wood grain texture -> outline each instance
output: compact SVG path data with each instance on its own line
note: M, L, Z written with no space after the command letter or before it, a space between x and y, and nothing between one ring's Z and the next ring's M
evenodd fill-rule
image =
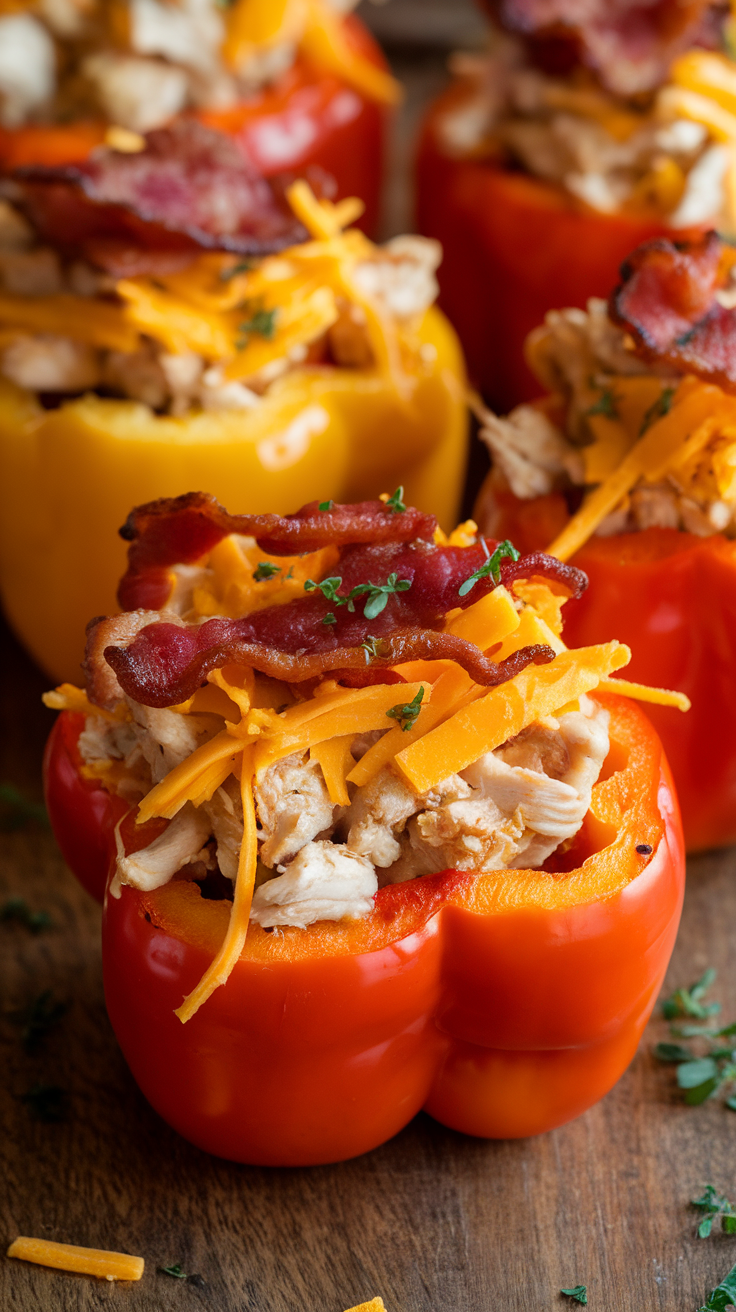
M0 924L1 1016L0 1238L3 1249L18 1233L141 1254L148 1265L142 1282L120 1287L5 1260L0 1262L0 1306L4 1312L85 1312L112 1306L143 1312L206 1308L217 1312L339 1312L380 1292L389 1312L522 1312L571 1306L558 1295L559 1287L587 1283L590 1307L613 1312L691 1312L736 1260L736 1237L698 1241L688 1200L709 1180L733 1196L736 1171L736 1118L719 1104L686 1109L675 1090L672 1070L653 1061L650 1044L667 1033L663 1021L654 1022L629 1072L602 1103L578 1121L539 1139L501 1144L467 1139L420 1116L395 1140L363 1158L334 1167L291 1170L250 1169L210 1158L181 1140L148 1108L128 1072L106 1019L100 978L99 912L65 869L50 835L33 828L0 836L0 901L17 894L53 915L54 929L35 936L19 925ZM730 977L732 924L736 922L736 871L733 851L699 858L691 863L685 917L667 987L691 982L708 964L717 966L726 1017L736 1015L736 986ZM45 682L6 634L2 644L0 776L38 798L41 748L52 717L38 701ZM24 1053L12 1014L47 988L70 1007L37 1055ZM69 1090L70 1118L60 1125L34 1122L20 1097L37 1080ZM205 1291L156 1273L156 1267L177 1262L206 1278Z

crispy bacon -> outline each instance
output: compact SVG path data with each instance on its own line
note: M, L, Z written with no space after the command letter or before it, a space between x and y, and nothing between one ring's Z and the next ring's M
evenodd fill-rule
M122 153L103 146L82 163L64 167L27 166L13 174L21 207L42 238L70 254L80 254L115 277L170 272L183 265L200 249L227 251L245 255L262 255L305 240L308 235L270 181L261 176L232 139L189 118L147 135L145 149L137 153Z
M533 55L544 65L550 48L559 67L560 46L570 46L574 58L596 70L604 84L617 94L630 95L654 89L664 80L671 62L678 54L694 45L717 47L728 6L710 0L539 0L489 0L489 5L505 27L524 34L530 39Z
M402 512L392 512L380 500L332 507L321 512L318 502L310 502L293 515L231 515L208 493L189 493L177 498L157 500L134 509L119 534L130 543L127 570L119 585L118 600L122 610L159 608L167 602L171 589L170 569L175 565L192 563L202 558L223 538L232 533L255 537L264 553L277 556L309 553L329 545L363 544L386 542L403 543L418 539L432 541L437 519L411 507Z
M736 250L722 242L714 231L691 241L673 242L665 238L657 238L641 245L622 266L620 284L610 296L609 317L633 337L639 355L650 363L668 366L678 373L690 372L731 392L736 391L736 311L720 304L717 297L736 261Z

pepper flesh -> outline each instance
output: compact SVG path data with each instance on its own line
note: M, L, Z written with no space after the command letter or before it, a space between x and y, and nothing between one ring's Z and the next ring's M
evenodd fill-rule
M336 199L358 195L367 206L359 225L371 233L378 223L385 146L390 110L342 79L299 56L293 66L274 83L248 97L246 101L227 111L198 111L200 120L235 137L264 176L289 173L303 174L313 168L325 170L337 183ZM0 164L6 171L32 163L53 166L77 162L105 140L106 124L100 121L85 120L70 124L31 124L15 129L0 129ZM352 14L344 18L345 35L358 53L383 69L387 66L381 50L363 24Z
M599 696L610 712L611 749L582 829L556 871L502 871L481 875L453 870L379 890L372 914L358 921L326 922L276 935L251 925L245 948L228 981L184 1027L172 1013L219 948L227 923L228 903L202 899L196 886L179 879L148 895L125 886L119 899L107 896L103 925L103 960L108 1011L123 1052L144 1094L164 1119L193 1143L222 1157L258 1164L299 1165L341 1160L369 1150L397 1132L422 1106L444 1124L482 1137L521 1137L560 1125L598 1100L619 1077L632 1056L661 984L679 922L684 878L683 844L678 810L658 738L639 709L621 698ZM153 836L131 818L121 826L128 850L145 845ZM650 859L636 853L641 842L654 848Z
M237 512L256 512L265 504L284 514L310 499L344 502L373 497L403 484L407 502L435 514L448 530L456 521L465 467L467 432L462 354L453 330L439 310L427 310L417 334L434 359L421 373L408 403L398 396L389 378L374 369L297 369L276 383L254 408L245 412L172 418L157 415L135 403L86 396L45 412L30 394L0 381L0 483L11 490L0 525L0 590L9 621L38 664L56 680L78 680L85 626L90 616L114 613L117 581L125 569L125 546L116 534L131 505L204 487Z
M549 310L570 306L585 307L589 297L606 297L617 280L620 264L639 243L661 234L681 239L688 234L680 228L676 233L656 217L597 213L574 202L561 188L519 172L510 171L489 160L449 157L440 145L440 122L464 92L453 86L431 106L422 131L417 160L417 230L442 242L445 256L439 273L440 303L457 330L466 355L470 377L495 407L504 411L540 395L542 388L524 360L524 341Z

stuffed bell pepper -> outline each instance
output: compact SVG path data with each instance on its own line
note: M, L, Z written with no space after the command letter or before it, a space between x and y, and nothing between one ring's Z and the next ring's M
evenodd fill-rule
M227 132L249 161L266 175L290 171L303 177L324 169L336 180L339 198L356 194L365 201L367 231L376 226L388 108L399 100L399 88L389 74L380 51L361 22L345 11L352 6L315 0L129 0L0 0L0 165L78 163L105 140L133 150L140 135L168 125L180 115L191 115Z
M561 638L561 603L585 588L585 575L556 559L479 538L471 520L446 538L434 518L392 497L353 505L313 502L294 515L229 515L210 495L190 495L137 508L125 526L130 562L120 588L121 614L93 621L88 630L85 688L63 685L44 700L61 710L46 751L46 792L52 822L70 865L99 897L109 871L104 913L103 957L108 1013L131 1070L151 1105L181 1134L210 1152L244 1162L290 1165L335 1161L369 1150L398 1131L422 1106L445 1125L485 1138L527 1136L567 1121L602 1096L628 1065L659 989L676 933L685 874L681 827L667 765L654 729L611 676L628 662L630 651L616 641L568 651ZM686 708L686 698L627 685L632 694Z
M282 188L245 167L228 137L189 120L150 134L143 151L133 154L103 148L80 167L19 169L8 180L0 217L0 482L11 491L0 526L0 588L10 622L37 662L54 677L77 678L88 617L111 611L125 556L116 532L133 503L205 485L237 511L254 511L265 502L283 514L315 495L340 499L377 494L400 483L420 508L435 507L445 528L455 522L464 474L467 420L462 357L453 330L433 305L440 248L427 238L399 237L378 248L357 229L342 230L361 211L359 200L317 200L303 179Z
M568 0L505 0L493 8L498 22L486 54L456 56L453 83L428 112L418 156L418 229L442 241L446 255L441 277L441 302L461 336L471 374L491 403L504 409L539 393L522 355L523 340L551 308L585 304L590 296L606 296L627 253L647 238L713 227L736 233L736 64L719 49L732 33L725 5L635 2L620 6L601 0L581 6Z
M712 233L689 243L657 239L639 248L622 268L622 281L608 303L591 300L587 310L554 311L527 341L527 360L550 396L500 418L486 412L483 432L494 466L477 502L476 515L486 532L508 534L524 549L542 547L586 570L592 588L568 609L567 630L573 643L602 642L615 634L631 646L633 676L681 690L692 700L692 712L676 723L656 706L647 710L661 735L676 780L689 849L707 848L736 840L736 697L733 668L736 645L736 363L736 252Z

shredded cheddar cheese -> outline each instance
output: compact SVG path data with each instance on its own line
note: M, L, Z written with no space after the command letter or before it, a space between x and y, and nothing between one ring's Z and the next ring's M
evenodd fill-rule
M353 1308L347 1310L347 1312L386 1312L385 1305L381 1297L377 1297L367 1302L362 1303Z
M21 1236L11 1243L7 1250L7 1256L29 1262L79 1274L91 1275L111 1281L122 1280L132 1281L141 1279L145 1264L143 1258L117 1252L71 1245L52 1241Z

